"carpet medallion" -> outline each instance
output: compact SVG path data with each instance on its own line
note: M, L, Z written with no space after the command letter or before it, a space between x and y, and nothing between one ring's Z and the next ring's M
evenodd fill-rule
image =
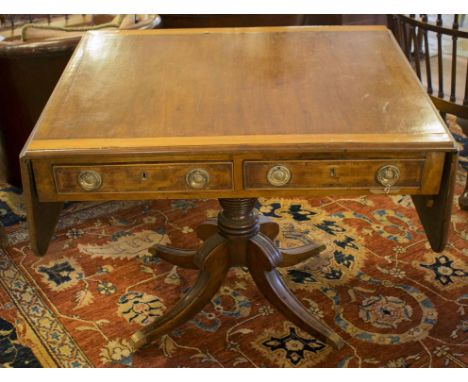
M294 326L274 310L258 292L247 271L242 268L232 269L218 294L197 316L139 353L131 354L128 341L132 333L165 313L194 283L196 272L175 267L148 253L148 248L157 242L184 248L196 248L199 244L193 228L218 212L217 200L165 200L67 204L46 257L38 258L31 253L20 193L5 184L0 188L0 216L3 226L3 248L0 253L0 364L5 367L367 367L466 367L468 363L468 213L454 204L449 244L444 252L438 254L431 251L409 197L380 195L365 197L290 199L260 199L257 208L262 214L279 223L282 229L277 243L282 247L298 247L313 240L325 243L327 248L321 255L292 268L281 270L288 285L311 312L325 321L345 339L345 347L338 352ZM460 168L457 178L456 196L463 191L465 172ZM466 140L451 119L451 126L462 145Z

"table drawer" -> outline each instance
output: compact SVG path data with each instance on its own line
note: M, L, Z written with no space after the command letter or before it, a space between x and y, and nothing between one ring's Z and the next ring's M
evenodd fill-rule
M184 192L210 190L229 190L233 188L232 163L228 162L220 162L216 163L146 163L91 165L54 165L53 171L57 193L114 193L137 192Z
M383 188L386 183L395 188L411 188L420 187L424 164L424 159L402 159L394 160L367 159L363 160L306 160L274 162L270 161L244 161L244 188L249 189L276 189L280 188L289 189L299 188L304 189L331 188Z

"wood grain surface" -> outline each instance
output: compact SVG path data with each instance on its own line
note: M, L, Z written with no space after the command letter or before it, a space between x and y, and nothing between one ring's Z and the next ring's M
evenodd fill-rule
M346 145L350 143L407 145L424 144L445 147L452 145L450 135L396 45L389 31L382 27L277 27L273 28L249 28L121 32L91 32L82 40L38 122L29 150L87 149L147 147L167 147L257 146L280 145L285 143L307 145Z

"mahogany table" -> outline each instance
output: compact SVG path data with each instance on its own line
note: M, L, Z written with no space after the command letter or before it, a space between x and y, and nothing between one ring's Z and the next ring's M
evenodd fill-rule
M31 247L39 255L45 254L64 201L178 198L218 198L222 209L217 219L201 225L196 233L204 242L198 251L165 248L156 244L150 252L176 265L199 270L199 276L193 288L165 315L131 336L135 350L193 317L207 304L217 291L231 266L245 266L266 298L293 323L337 348L343 345L342 339L323 322L311 315L283 282L276 268L292 266L320 252L324 247L316 243L300 248L279 250L273 241L278 232L278 225L259 216L254 208L257 197L305 197L321 195L376 194L411 194L433 251L442 251L446 243L450 216L457 155L453 139L389 32L384 27L273 27L265 28L166 30L123 32L91 32L82 39L51 97L21 155L21 163Z

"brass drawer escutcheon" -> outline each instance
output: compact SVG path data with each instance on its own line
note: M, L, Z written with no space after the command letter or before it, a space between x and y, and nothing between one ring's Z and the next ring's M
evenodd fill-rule
M291 173L289 169L285 166L281 165L278 165L273 167L268 171L267 176L268 182L272 185L278 187L288 184L291 178Z
M398 181L400 177L400 171L398 167L393 165L387 165L378 169L376 176L377 181L383 186L388 188L394 186Z
M188 172L186 176L186 181L187 185L193 189L201 189L207 186L209 182L209 174L206 170L202 169L193 169Z
M80 173L78 177L78 182L81 188L86 191L93 191L97 190L101 187L102 183L102 179L101 175L97 172L92 170L88 170Z

